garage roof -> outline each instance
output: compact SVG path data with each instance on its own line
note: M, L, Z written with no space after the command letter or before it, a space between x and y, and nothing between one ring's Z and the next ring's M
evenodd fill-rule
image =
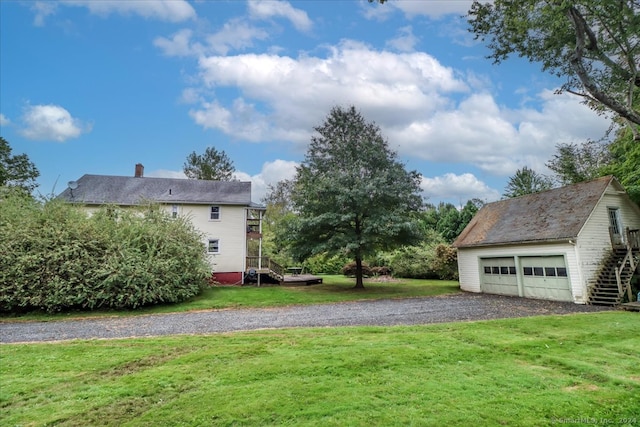
M490 203L482 207L454 242L453 246L458 248L491 245L519 243L528 243L566 240L576 238L595 207L609 185L614 181L617 190L624 190L613 176L605 176L589 182L585 182L537 193Z
M221 204L260 207L251 203L251 182L194 180L188 179L133 177L98 175L86 174L76 181L77 187L73 189L68 188L57 197L69 202L92 205L113 204L122 206L138 204L147 200L161 203L182 204Z

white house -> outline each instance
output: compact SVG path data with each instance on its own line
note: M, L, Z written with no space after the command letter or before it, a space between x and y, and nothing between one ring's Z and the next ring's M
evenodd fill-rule
M151 201L159 204L172 216L186 216L203 235L203 244L206 248L209 261L216 280L227 284L242 283L246 272L260 263L261 233L261 218L265 208L251 202L251 182L194 180L166 178L148 178L143 176L143 165L137 164L134 177L95 175L85 175L73 182L57 197L72 203L81 205L89 211L94 210L106 204L128 207Z
M640 257L640 208L631 201L618 181L611 175L595 180L487 204L476 215L453 243L457 249L460 286L462 290L524 297L598 304L618 304L625 293L631 294L630 282Z

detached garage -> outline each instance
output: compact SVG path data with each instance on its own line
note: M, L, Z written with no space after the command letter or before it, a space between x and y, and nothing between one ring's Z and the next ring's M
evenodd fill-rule
M615 178L608 176L599 179L534 194L487 204L477 214L453 243L458 251L458 265L461 289L468 291L582 303L589 302L589 285L596 281L603 262L612 254L614 248L633 247L629 243L629 229L640 229L640 208L631 201Z

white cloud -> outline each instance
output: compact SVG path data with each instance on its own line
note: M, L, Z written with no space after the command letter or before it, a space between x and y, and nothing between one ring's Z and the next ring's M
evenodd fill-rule
M378 21L383 22L389 18L394 12L395 8L389 6L389 2L381 5L378 1L361 1L359 2L361 14L365 17L365 19Z
M395 38L387 41L386 45L398 51L403 52L410 52L415 50L415 46L419 40L413 33L411 26L407 26L399 29L398 31L399 35Z
M185 0L146 0L142 1L106 0L62 0L57 3L48 1L36 2L31 8L35 12L34 25L39 26L43 25L46 17L56 12L56 6L64 5L69 6L86 7L93 14L104 16L108 16L112 13L128 16L129 15L137 15L147 19L153 19L170 22L182 22L187 20L196 19L196 14L195 9Z
M211 53L226 55L230 50L240 50L252 47L254 39L261 40L268 39L269 34L264 30L251 25L241 19L234 19L225 23L221 30L206 37L207 44L209 49L208 52Z
M7 126L11 124L11 122L4 114L0 113L0 126Z
M34 105L26 108L22 119L24 126L20 133L28 139L39 140L51 140L61 142L71 138L75 138L91 130L91 126L83 124L80 120L73 118L69 112L63 107L55 105Z
M163 169L159 169L145 174L145 176L149 177L162 178L171 178L184 179L188 179L186 175L181 171L175 171Z
M227 55L231 50L242 50L253 47L254 40L266 40L269 36L268 32L263 29L256 27L241 19L237 18L226 22L220 30L214 33L203 36L203 42L196 41L192 29L183 29L173 34L169 37L156 37L152 43L161 50L164 55L175 57L199 56L211 54Z
M375 51L360 43L346 41L331 49L327 58L304 56L296 58L264 54L202 57L199 62L202 84L207 88L226 87L237 87L242 95L229 106L223 106L218 100L204 101L200 108L190 113L201 126L218 129L241 138L250 135L251 140L259 141L280 140L307 142L312 130L335 104L352 104L365 109L369 119L391 122L417 119L446 106L450 101L443 94L467 90L466 85L454 75L453 69L441 66L433 57L424 53L399 54ZM267 111L260 106L268 105Z
M269 185L274 185L278 182L287 179L295 178L297 163L292 161L287 161L278 159L274 161L264 163L260 173L252 176L243 172L236 172L235 178L242 181L252 181L252 201L259 203L267 193Z
M166 56L176 56L178 57L199 55L204 52L204 47L198 43L191 43L191 39L193 31L189 29L183 29L173 34L170 38L160 37L155 38L152 44L161 49Z
M202 100L199 89L197 88L192 87L188 88L185 88L182 92L179 98L179 102L185 104L194 104Z
M439 111L423 120L414 121L406 126L388 131L390 140L399 142L399 152L436 162L470 163L489 173L499 176L509 176L524 165L540 172L545 172L545 163L551 157L557 143L582 141L594 135L604 135L610 123L609 119L598 116L570 95L550 95L551 91L545 91L538 96L541 107L510 110L498 106L489 94L473 94L453 108Z
M54 14L57 8L57 4L53 2L49 1L37 1L31 5L31 9L35 14L33 24L39 27L44 26L46 18L50 15Z
M466 15L473 1L469 0L432 0L426 1L404 0L396 0L384 3L388 5L399 9L409 17L418 16L427 16L433 18L440 18L446 15Z
M478 198L486 202L491 202L500 199L500 193L496 190L491 188L485 183L479 180L472 173L465 173L461 175L457 175L452 173L448 173L442 176L431 178L423 177L421 187L425 196L428 197L428 202L436 203L443 200L453 203L457 206L462 205L473 198Z
M249 12L251 17L259 19L268 19L274 17L283 17L287 19L300 31L308 31L312 29L313 24L304 10L293 8L289 2L276 0L249 0L248 5Z

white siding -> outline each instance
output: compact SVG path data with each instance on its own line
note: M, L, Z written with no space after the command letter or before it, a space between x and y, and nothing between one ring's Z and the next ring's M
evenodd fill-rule
M480 259L490 257L499 257L542 256L559 255L565 258L574 301L577 303L583 303L586 298L586 288L582 285L578 271L577 253L575 248L572 244L568 243L545 244L535 245L519 245L501 246L477 248L458 248L458 263L460 287L463 290L471 292L481 292L480 283ZM516 261L516 265L520 264Z
M210 220L210 205L183 205L180 213L190 219L194 225L203 235L203 245L207 245L209 239L218 239L220 251L218 254L207 254L213 271L220 272L239 272L244 271L244 267L246 252L246 207L236 206L220 205L220 220ZM171 212L171 205L166 208Z
M481 292L480 279L480 266L479 261L482 251L478 249L460 248L459 247L457 257L459 276L460 288L465 291L479 293Z
M581 279L584 287L595 277L602 262L607 253L612 249L609 231L609 223L608 208L613 207L619 207L621 216L623 229L627 227L634 229L640 228L640 216L637 210L633 208L627 198L620 195L610 186L607 190L587 221L580 233L577 240L577 245L582 277Z

